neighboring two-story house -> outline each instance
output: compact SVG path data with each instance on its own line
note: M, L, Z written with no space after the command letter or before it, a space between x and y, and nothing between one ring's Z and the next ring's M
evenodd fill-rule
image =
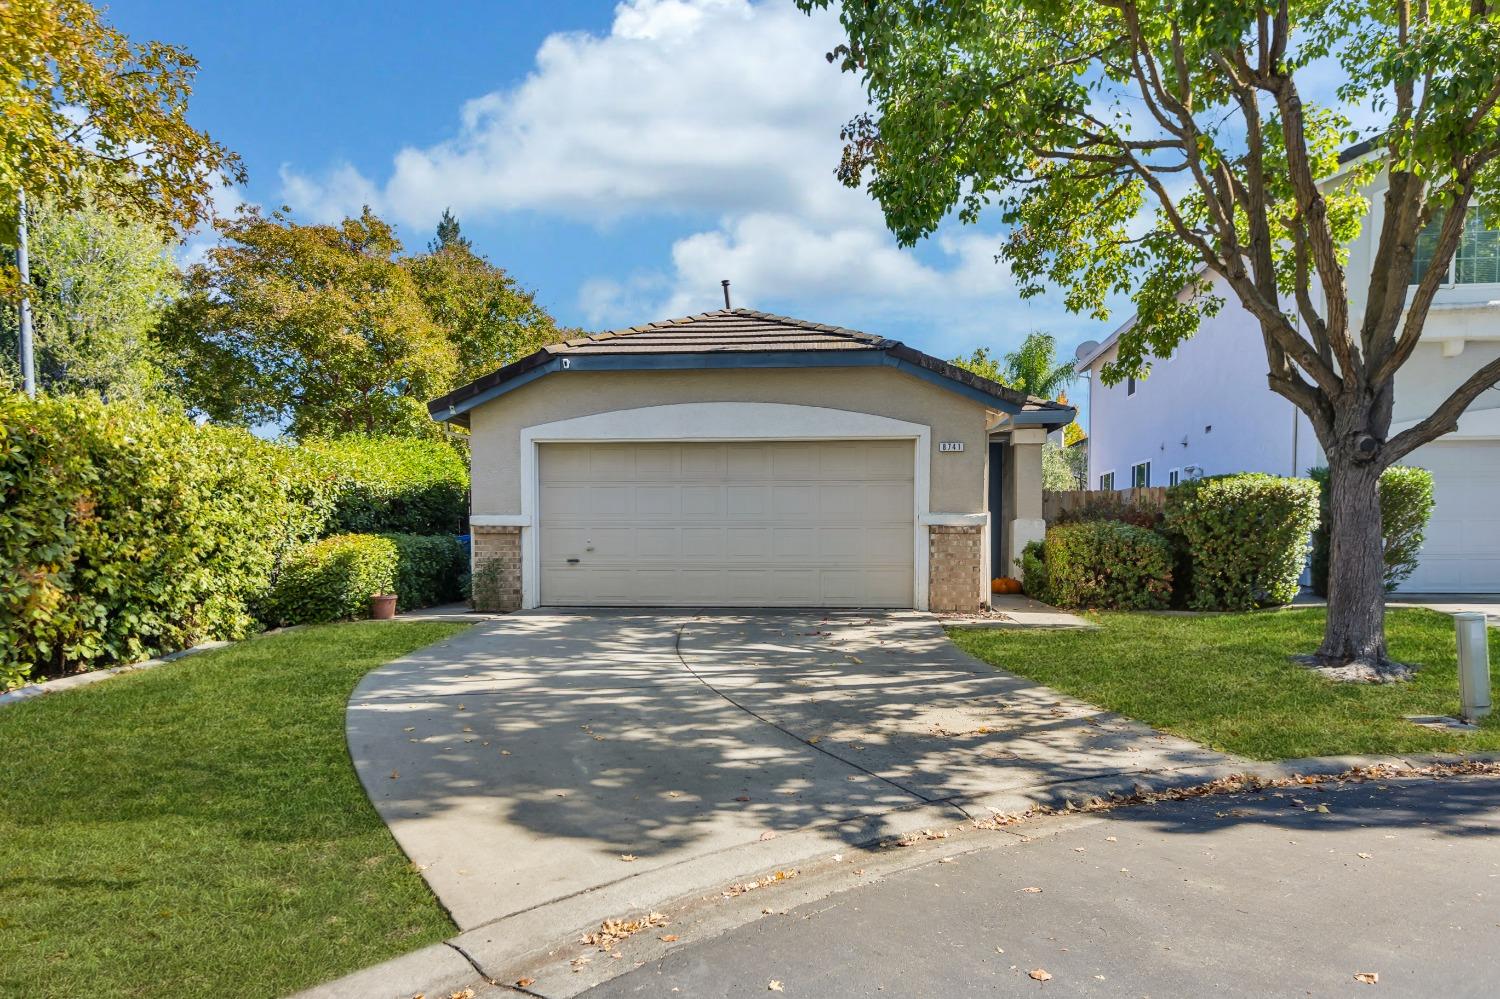
M1267 364L1259 326L1222 280L1215 280L1215 293L1225 299L1225 307L1169 358L1154 361L1149 377L1105 386L1098 373L1115 355L1118 338L1135 323L1133 317L1101 343L1080 350L1080 367L1089 377L1089 486L1098 490L1173 484L1181 478L1244 471L1300 476L1324 459L1307 417L1266 385ZM1401 587L1409 593L1500 593L1500 389L1490 389L1468 408L1456 432L1410 454L1403 462L1429 469L1434 474L1435 508L1417 571ZM1431 308L1421 343L1397 377L1393 434L1427 416L1467 375L1500 354L1500 231L1485 228L1474 211L1445 285ZM1349 248L1348 278L1354 323L1361 314L1382 217L1385 180L1382 175L1365 192L1372 206L1359 238ZM1357 146L1343 160L1346 169L1371 151ZM1423 266L1425 239L1418 245L1418 276Z

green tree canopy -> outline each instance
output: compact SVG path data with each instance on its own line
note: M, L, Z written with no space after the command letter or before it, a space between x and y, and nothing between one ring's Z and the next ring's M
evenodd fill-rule
M1056 363L1056 341L1050 333L1034 332L1027 336L1020 347L997 361L986 347L976 348L970 355L953 359L953 363L981 376L1034 396L1051 399L1056 398L1077 376L1074 363L1068 362L1060 365Z
M1470 205L1500 197L1500 7L1484 3L1328 3L1323 0L1117 0L1093 5L1040 0L797 0L802 8L838 7L848 41L829 56L865 82L873 110L849 123L840 174L851 186L867 182L894 233L907 244L931 233L952 214L969 223L993 207L1010 230L999 250L1025 296L1059 286L1070 309L1104 320L1113 296L1129 296L1138 314L1102 375L1108 383L1145 371L1151 357L1166 356L1224 303L1209 279L1216 279L1252 315L1266 355L1269 386L1307 413L1330 464L1333 578L1322 660L1385 667L1378 480L1382 469L1454 428L1465 407L1500 379L1500 358L1479 366L1424 418L1392 435L1395 372L1412 356L1459 242ZM1361 189L1383 176L1385 192L1364 294L1350 302L1347 247L1370 209ZM1430 261L1419 278L1413 268L1418 235L1431 224ZM1363 158L1341 165L1340 151L1360 136L1371 140ZM1362 131L1352 128L1348 107L1359 107L1380 120ZM1321 106L1312 89L1331 76L1340 82Z
M238 157L186 122L186 111L198 62L182 48L155 42L136 44L101 20L98 10L83 0L8 0L0 5L0 242L13 243L20 192L63 209L81 208L94 199L116 205L168 232L189 229L211 213L211 193L218 177L242 181L243 169Z
M458 220L445 210L429 253L405 260L430 318L453 343L458 362L455 384L467 382L571 334L559 331L552 317L507 272L474 252L469 240L461 235Z
M152 334L182 282L168 242L153 228L124 217L87 198L76 208L65 208L49 198L34 207L30 213L31 300L35 321L37 377L40 389L51 393L87 392L107 401L125 399L146 400L162 393L163 377ZM0 368L11 381L19 382L17 355L18 322L15 308L0 309Z
M296 436L333 435L349 432L415 434L432 433L424 402L450 386L458 368L454 345L429 315L411 271L397 259L402 247L389 226L368 210L337 225L300 225L279 211L267 217L250 208L219 225L222 242L187 275L187 292L170 310L160 338L173 359L176 384L189 405L218 421L241 424L280 423Z

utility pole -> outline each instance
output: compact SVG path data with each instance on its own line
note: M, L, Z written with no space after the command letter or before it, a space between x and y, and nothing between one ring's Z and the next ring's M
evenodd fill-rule
M28 397L35 398L36 386L33 351L33 337L30 295L30 275L29 271L27 206L25 193L22 189L19 194L17 263L21 285L19 307L19 351L24 390Z

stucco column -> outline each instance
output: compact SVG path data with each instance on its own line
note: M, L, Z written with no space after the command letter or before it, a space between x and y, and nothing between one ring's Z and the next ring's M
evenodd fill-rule
M996 575L1019 576L1018 561L1026 544L1044 538L1046 525L1043 515L1042 447L1046 439L1046 431L1040 428L1019 428L1011 431L1006 511L1009 518L1005 572Z

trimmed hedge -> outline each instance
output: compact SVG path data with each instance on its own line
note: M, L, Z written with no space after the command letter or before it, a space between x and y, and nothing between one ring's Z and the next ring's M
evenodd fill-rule
M1384 544L1384 584L1388 592L1393 590L1415 570L1428 523L1434 506L1433 477L1429 471L1415 466L1391 466L1382 473L1379 486ZM1320 497L1320 527L1314 532L1311 565L1312 589L1320 596L1327 596L1330 553L1330 542L1327 529L1329 518L1329 485L1327 467L1309 469L1309 476L1318 484Z
M395 544L398 554L398 567L395 585L399 611L433 606L458 600L464 596L468 561L467 549L457 536L449 535L386 534L382 536Z
M1190 575L1186 588L1187 606L1202 610L1241 610L1264 605L1287 604L1295 597L1311 534L1318 522L1318 487L1313 481L1248 472L1185 482L1168 489L1163 532L1185 547Z
M1024 546L1020 563L1023 592L1032 598L1050 603L1049 583L1046 564L1044 560L1044 543L1040 541L1031 541Z
M1168 606L1171 600L1173 553L1166 539L1150 530L1115 521L1099 520L1050 527L1041 548L1041 561L1024 568L1026 593L1060 606L1126 609L1160 609ZM1023 552L1023 567L1028 562Z
M372 535L346 534L329 537L300 546L287 557L276 580L260 606L260 618L269 626L322 623L368 616L370 597L394 592L397 584L399 564L399 548L391 538Z
M138 660L207 640L243 637L254 627L250 606L263 591L284 551L319 531L326 512L321 481L283 448L236 429L201 427L169 410L70 397L29 400L18 393L0 397L0 689L26 681L36 669L51 674Z
M427 535L464 533L467 518L469 477L466 458L455 446L444 441L391 437L351 435L332 439L315 439L304 442L299 451L331 481L334 503L326 530L327 534L368 533L395 533Z

